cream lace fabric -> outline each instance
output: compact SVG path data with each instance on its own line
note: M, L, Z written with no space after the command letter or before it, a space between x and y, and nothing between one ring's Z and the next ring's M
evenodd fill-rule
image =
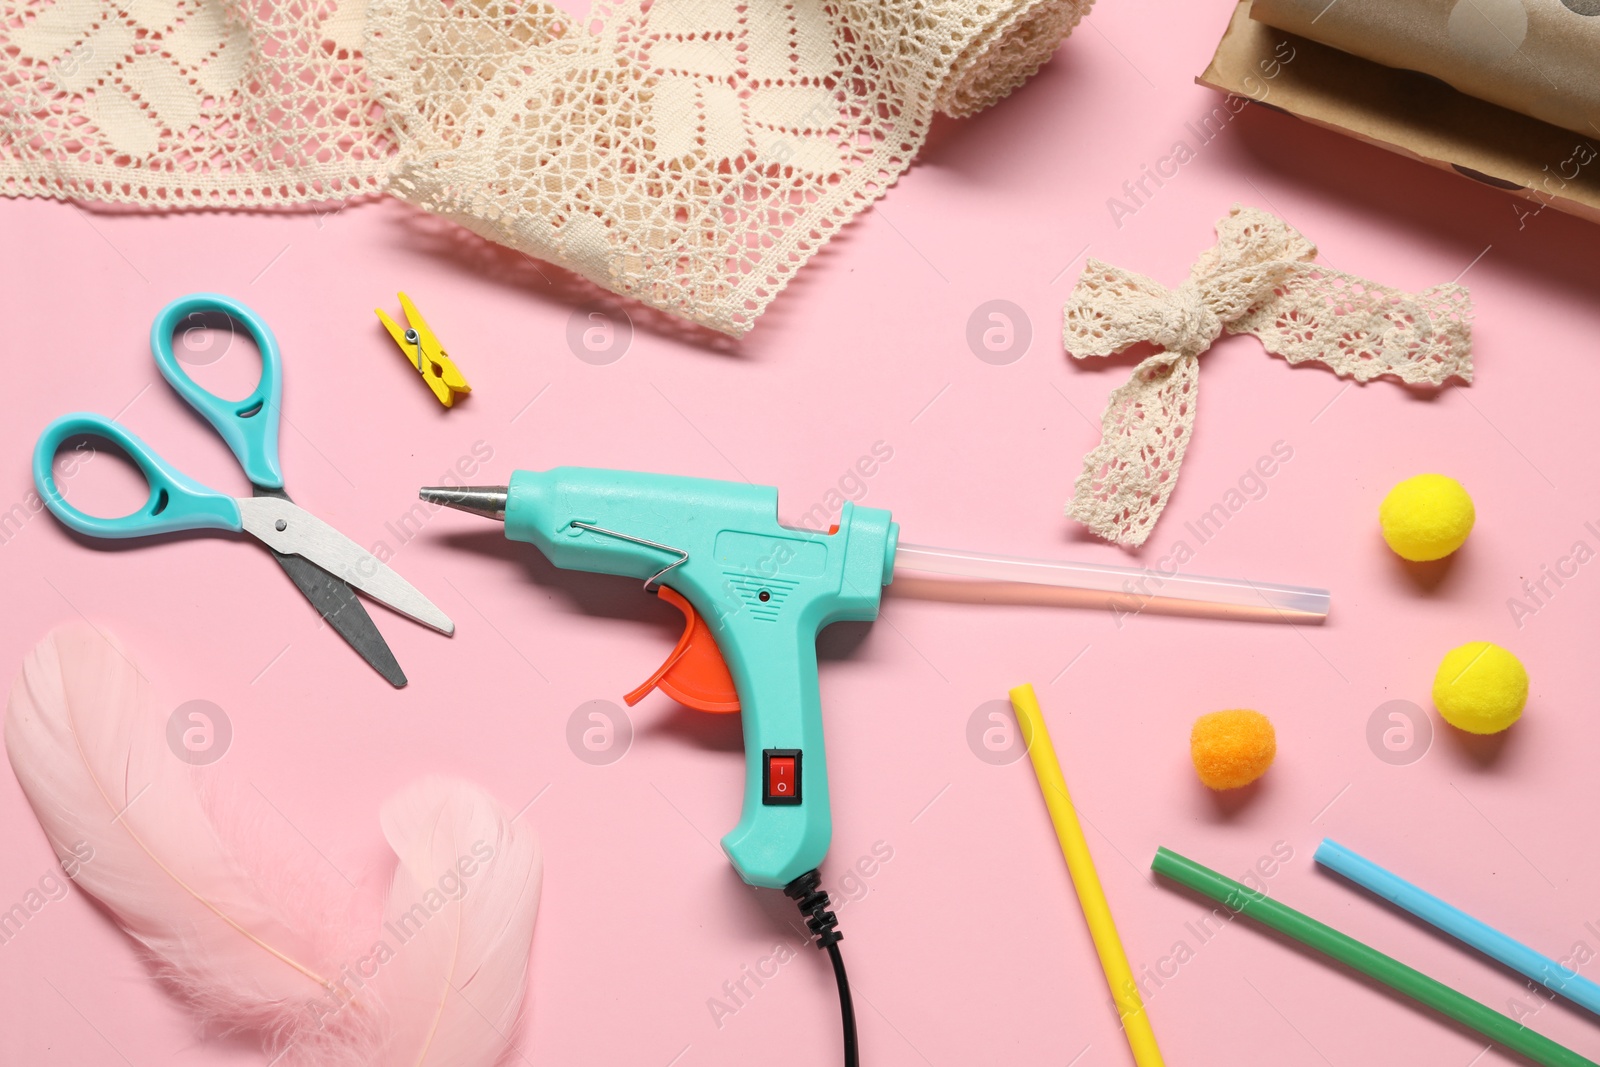
M1218 243L1201 255L1186 281L1173 290L1142 276L1090 258L1064 310L1064 339L1067 350L1077 358L1115 354L1143 341L1163 349L1140 363L1127 382L1112 393L1102 417L1102 441L1086 457L1066 513L1108 540L1137 547L1147 539L1173 491L1192 432L1198 397L1198 358L1222 332L1255 334L1268 351L1295 363L1315 360L1361 383L1386 374L1408 384L1441 385L1452 376L1471 381L1470 298L1465 287L1452 283L1411 295L1313 263L1316 247L1274 215L1238 205L1216 225Z
M123 8L100 0L0 0L0 191L159 206L303 205L381 188L529 255L563 265L607 288L731 335L743 334L791 276L843 223L883 194L913 160L934 114L970 115L1010 93L1041 66L1089 7L1089 0L601 0L578 20L548 4L463 0L359 0L139 0Z
M602 285L731 335L741 335L793 274L844 222L879 196L910 164L936 111L965 116L1004 96L1037 70L1086 9L1089 0L654 0L598 4L588 25L578 26L546 6L443 6L435 0L373 0L371 70L380 99L402 135L401 161L391 186L395 194L501 243L568 268Z
M354 0L304 4L241 3L234 0L0 0L0 193L85 199L157 207L268 206L324 202L379 189L395 147L385 119L372 105L361 67L364 7Z

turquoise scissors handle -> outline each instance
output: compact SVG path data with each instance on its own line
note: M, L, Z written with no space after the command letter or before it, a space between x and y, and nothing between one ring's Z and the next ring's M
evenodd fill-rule
M242 466L251 483L262 488L281 489L283 485L278 449L282 382L282 360L275 337L263 320L251 309L230 297L208 293L197 293L181 297L164 307L152 325L151 344L157 365L167 382L216 429ZM199 386L182 367L174 351L173 338L177 330L199 328L198 317L209 313L223 313L245 328L260 351L262 367L260 380L251 394L240 400L226 400Z
M173 468L132 433L107 417L88 413L72 413L56 419L41 434L33 456L35 486L46 505L61 522L79 533L102 538L126 538L177 531L213 529L241 531L242 515L236 500L201 484ZM56 484L53 458L64 442L79 435L103 439L125 453L140 470L149 484L150 494L145 504L128 515L108 518L88 514L67 501Z

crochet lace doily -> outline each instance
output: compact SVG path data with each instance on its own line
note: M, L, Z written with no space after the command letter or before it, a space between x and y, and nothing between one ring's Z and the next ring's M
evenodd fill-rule
M912 162L935 112L964 117L1007 95L1040 67L1087 10L1092 0L601 0L580 20L544 3L359 0L143 0L124 9L96 0L0 0L0 191L159 206L286 205L320 202L381 188L528 255L563 265L607 288L737 337L745 331L792 275L841 225L884 192Z
M734 336L742 334L793 274L843 223L882 194L909 165L936 110L965 116L1003 97L1035 72L1088 7L1088 0L763 0L672 0L599 4L584 26L546 6L442 6L434 0L373 0L370 76L401 137L401 161L390 188L395 194L501 243L569 268L603 286Z
M43 195L159 207L264 206L323 202L380 189L395 147L385 117L375 108L360 68L365 5L357 0L316 3L242 3L235 0L141 0L121 4L99 0L0 0L0 191L8 195Z
M1277 217L1260 210L1236 206L1217 225L1217 244L1199 257L1186 281L1173 290L1141 275L1090 258L1064 310L1064 345L1077 358L1115 354L1143 341L1163 349L1143 361L1109 399L1102 420L1102 440L1086 457L1066 513L1108 540L1137 547L1147 539L1173 490L1192 433L1198 397L1198 358L1222 332L1255 334L1267 350L1295 364L1315 360L1360 383L1386 375L1408 384L1441 385L1453 376L1471 382L1470 294L1454 282L1411 295L1313 262L1316 247Z

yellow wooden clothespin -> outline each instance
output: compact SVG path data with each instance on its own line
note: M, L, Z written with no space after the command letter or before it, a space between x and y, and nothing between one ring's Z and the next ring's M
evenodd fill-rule
M471 387L453 363L408 296L403 292L398 294L408 327L399 326L382 308L374 310L408 361L421 375L442 405L452 407L458 395L470 394Z

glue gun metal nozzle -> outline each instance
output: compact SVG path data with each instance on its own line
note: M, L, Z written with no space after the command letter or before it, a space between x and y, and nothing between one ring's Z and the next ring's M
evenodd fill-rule
M480 486L460 487L436 486L419 489L419 498L424 501L448 507L499 521L504 521L509 492L507 486Z

